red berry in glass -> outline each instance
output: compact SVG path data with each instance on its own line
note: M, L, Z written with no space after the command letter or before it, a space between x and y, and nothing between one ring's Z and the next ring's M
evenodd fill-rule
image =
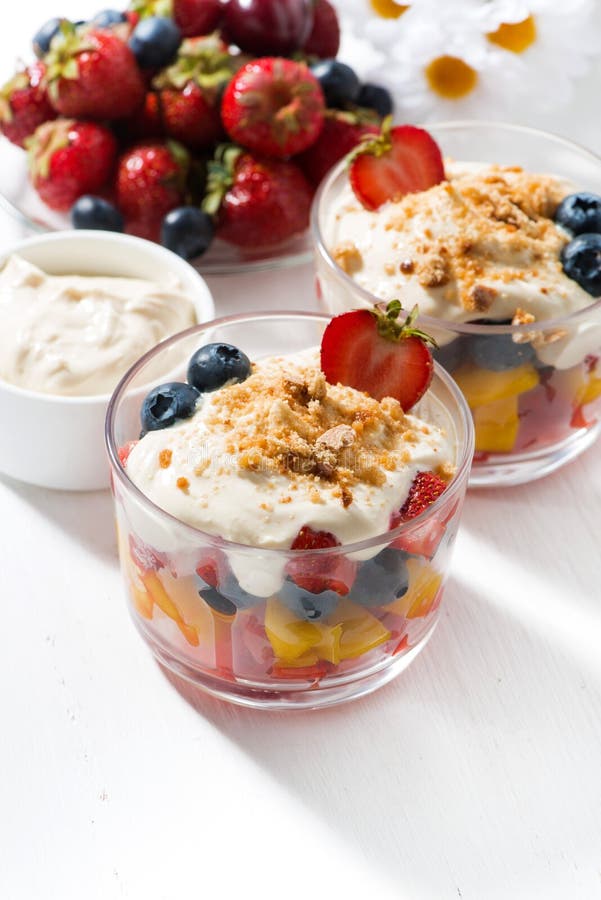
M313 3L309 0L230 0L225 7L224 18L224 29L229 40L244 50L257 55L287 55L301 48L309 35L313 24Z

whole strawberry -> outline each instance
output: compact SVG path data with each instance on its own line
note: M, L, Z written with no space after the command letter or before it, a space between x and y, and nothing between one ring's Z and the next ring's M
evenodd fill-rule
M313 23L311 31L302 48L304 54L322 59L332 59L337 56L340 44L340 29L338 17L336 10L329 0L315 0L313 12Z
M125 219L127 231L152 240L159 240L162 221L168 212L183 203L189 164L188 152L174 141L141 143L128 150L119 158L116 179L116 202Z
M214 160L209 164L208 193L203 204L204 211L216 216L216 236L243 249L274 245L306 229L308 225L312 194L311 188L301 171L294 163L257 157L234 146L220 146Z
M61 26L61 35L54 38L49 52L44 59L47 69L46 76L50 100L56 111L63 116L99 119L121 119L132 115L143 103L145 92L144 82L135 58L127 44L113 31L106 29L86 29L80 32L68 23Z
M215 31L219 26L223 17L224 7L221 0L173 0L172 15L181 32L184 37L192 36L207 35Z
M379 133L379 126L358 112L347 112L329 108L325 113L323 128L316 142L299 156L296 161L313 185L317 186L332 167L355 148L366 135L375 135Z
M158 100L164 132L194 150L200 150L208 148L224 136L219 109L218 97L221 87L227 83L240 62L228 53L226 45L217 37L211 36L185 40L180 47L176 61L154 79L153 86L158 92Z
M66 119L58 119L41 125L27 141L30 177L33 185L44 202L54 210L67 211L79 197L85 194L95 194L103 188L113 172L117 151L116 141L111 131L100 124Z
M56 113L49 101L44 81L45 67L40 61L33 64L19 72L0 89L0 130L11 142L19 146L24 146L25 139L32 135L39 125L56 117Z
M325 102L322 90L317 80L305 64L278 57L264 57L250 62L243 66L228 85L222 98L221 114L224 127L233 140L256 153L282 159L302 152L316 141L323 126Z

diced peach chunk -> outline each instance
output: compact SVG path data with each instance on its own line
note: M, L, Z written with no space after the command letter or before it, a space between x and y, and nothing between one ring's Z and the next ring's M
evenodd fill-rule
M539 375L532 365L525 364L506 371L489 371L469 364L461 367L453 373L453 377L463 393L470 407L474 408L523 393L536 387L539 381Z
M434 605L441 587L442 575L434 569L428 561L412 558L408 558L407 563L409 574L409 586L407 591L403 596L385 608L399 615L410 619L424 617L430 612Z
M516 442L519 425L518 412L518 398L516 394L481 406L475 407L473 411L473 415L475 430L475 451L492 453L497 452L508 452L512 450Z

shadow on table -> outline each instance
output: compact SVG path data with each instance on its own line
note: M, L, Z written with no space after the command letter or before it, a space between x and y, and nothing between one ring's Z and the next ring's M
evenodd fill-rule
M93 553L101 560L117 565L118 561L116 547L113 500L109 491L81 492L57 491L25 484L1 475L0 482L38 513L50 521L68 535L77 544Z
M346 840L382 876L387 876L399 889L419 885L418 897L482 899L484 890L494 886L494 897L515 896L528 884L536 897L541 886L554 886L550 860L569 862L570 850L591 865L596 852L594 830L587 816L601 790L601 781L587 784L586 769L595 773L599 739L592 702L588 709L583 677L573 662L557 657L541 636L515 624L512 652L498 636L507 632L502 611L489 606L466 585L450 582L442 622L426 649L405 673L373 695L340 707L314 712L270 713L243 709L212 699L172 674L164 673L178 692L193 707ZM570 711L570 728L557 729L566 713L553 693L553 684L565 685L583 697L582 709ZM591 746L591 759L574 766L572 743L576 729L578 747Z

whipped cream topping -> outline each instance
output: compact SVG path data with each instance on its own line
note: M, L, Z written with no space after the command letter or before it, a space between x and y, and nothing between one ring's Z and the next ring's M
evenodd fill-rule
M397 401L387 397L380 403L350 387L327 385L319 369L317 352L272 358L256 363L247 381L204 395L193 417L169 429L147 433L132 450L127 462L127 474L145 495L176 518L202 531L257 548L289 548L302 526L332 533L345 545L387 532L392 513L402 507L417 471L433 470L450 479L456 460L455 443L448 432L413 415L404 415ZM269 596L281 586L286 558L266 558L259 553L228 550L229 563L244 589L258 596ZM172 550L168 528L131 508L129 514L132 530L158 550Z
M143 354L163 339L196 323L195 309L189 297L182 293L175 279L166 279L162 285L135 278L68 275L50 276L16 254L7 260L0 274L0 378L14 385L40 392L65 396L101 395L111 392L124 372Z
M369 211L357 200L348 182L328 207L324 226L325 242L334 259L359 285L384 301L400 297L408 310L417 302L423 315L462 323L482 317L512 319L518 308L535 316L537 321L566 315L590 305L593 298L561 271L560 250L571 237L551 220L559 201L576 187L554 176L530 174L517 167L446 162L447 180L429 189L383 205L378 211Z

